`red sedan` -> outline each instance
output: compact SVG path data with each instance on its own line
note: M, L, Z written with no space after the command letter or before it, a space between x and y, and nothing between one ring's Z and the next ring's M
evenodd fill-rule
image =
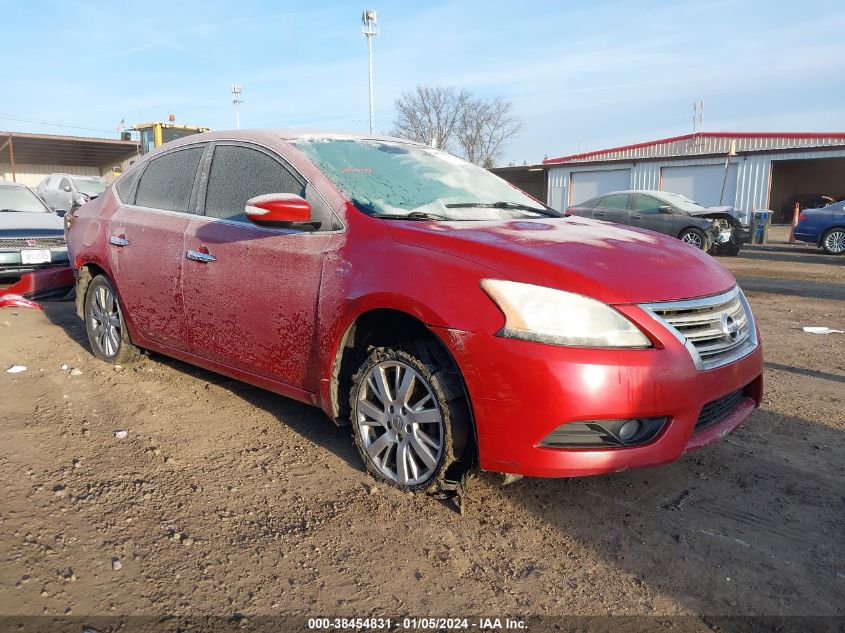
M294 132L242 130L195 135L170 143L144 157L103 194L70 217L67 240L77 278L77 308L86 325L93 354L108 362L128 363L150 349L317 406L338 424L348 424L367 470L377 479L407 490L434 489L472 467L512 474L553 477L588 475L666 463L719 438L743 423L762 398L762 349L751 311L733 276L702 251L650 231L559 214L484 170L443 152L411 142L383 137Z

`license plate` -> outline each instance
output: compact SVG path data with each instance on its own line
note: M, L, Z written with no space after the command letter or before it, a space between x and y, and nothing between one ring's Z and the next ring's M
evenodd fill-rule
M21 264L36 264L47 263L51 261L51 253L49 249L40 249L36 250L21 250Z

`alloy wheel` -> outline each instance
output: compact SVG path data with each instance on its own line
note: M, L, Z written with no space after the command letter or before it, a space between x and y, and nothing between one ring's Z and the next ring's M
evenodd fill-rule
M356 400L355 422L360 439L370 461L384 477L401 485L414 486L424 483L434 475L442 458L444 447L444 420L432 387L418 371L403 361L390 360L375 364L367 372L358 389Z
M845 253L845 231L837 230L831 232L825 237L824 244L827 251L833 254L840 254Z
M686 232L682 237L682 241L687 243L699 249L703 248L702 247L702 241L701 237L697 233L691 232Z
M94 300L91 305L91 328L93 332L92 340L101 354L107 357L113 357L118 353L121 341L121 321L118 303L112 290L107 285L100 285L95 289Z

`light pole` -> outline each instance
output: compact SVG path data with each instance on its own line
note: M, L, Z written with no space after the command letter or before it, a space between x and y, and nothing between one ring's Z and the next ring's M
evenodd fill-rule
M239 129L240 128L240 124L239 107L243 100L241 96L242 94L242 86L235 84L231 85L231 90L233 97L233 101L232 101L235 106L236 112L236 128Z
M371 135L374 130L374 107L373 84L372 49L372 38L379 35L379 28L377 22L377 14L375 9L365 9L362 14L362 33L366 37L368 46L368 66L369 88L369 131Z

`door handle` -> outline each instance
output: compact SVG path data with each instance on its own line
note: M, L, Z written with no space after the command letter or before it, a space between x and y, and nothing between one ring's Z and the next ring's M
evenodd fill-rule
M636 215L631 215L631 218L634 219L640 219L643 217L639 214L634 214Z
M188 259L204 263L208 263L216 261L215 257L206 251L206 252L192 250L188 250L186 253L187 260Z
M598 216L604 216L605 214L606 213L601 211L597 211L593 213L595 214L593 215Z
M129 241L123 233L117 236L109 236L109 244L121 247L129 245Z

